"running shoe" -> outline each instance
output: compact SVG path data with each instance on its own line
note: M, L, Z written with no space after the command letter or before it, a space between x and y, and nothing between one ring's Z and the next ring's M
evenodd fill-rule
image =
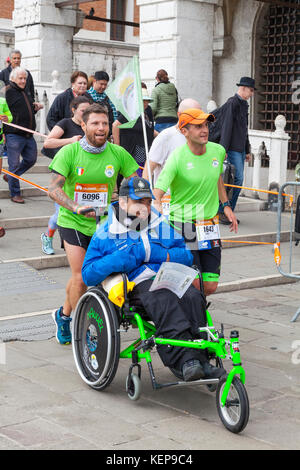
M54 254L53 245L52 246L53 239L49 237L44 233L41 234L42 246L42 250L45 254L49 255L53 255Z
M56 326L56 337L57 341L61 344L70 344L72 340L71 330L70 329L71 317L67 317L61 318L61 313L63 306L58 309L53 311L52 316Z

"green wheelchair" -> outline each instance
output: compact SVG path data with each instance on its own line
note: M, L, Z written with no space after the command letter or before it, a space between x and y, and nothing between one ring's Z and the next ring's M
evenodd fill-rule
M206 309L207 325L199 330L203 339L185 340L180 340L156 337L156 329L142 308L131 304L127 291L127 277L122 274L124 289L124 305L119 308L108 299L108 295L101 285L89 289L79 300L73 318L72 346L75 362L79 375L86 384L97 391L101 391L108 387L114 378L117 371L120 358L130 360L128 375L126 379L126 389L128 396L131 400L138 400L141 395L141 363L144 359L147 364L153 389L158 390L170 386L206 385L211 392L216 392L216 404L219 417L226 428L233 433L239 433L246 427L249 417L249 401L245 385L245 372L242 366L239 347L239 334L237 330L232 331L228 340L224 337L223 324L219 332L214 326L208 310ZM232 361L232 369L220 378L195 380L190 382L184 382L182 378L171 369L177 379L168 383L158 383L153 368L151 352L156 346L161 344L187 348L206 349L210 360L215 362L216 367L223 367L223 360L228 359ZM129 346L121 350L120 332L125 333L133 326L138 333L138 338Z

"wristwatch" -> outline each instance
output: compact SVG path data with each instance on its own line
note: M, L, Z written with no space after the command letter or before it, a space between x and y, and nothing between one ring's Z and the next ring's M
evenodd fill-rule
M225 206L226 207L227 206L231 207L230 201L227 201L223 203L222 202L221 206L224 211Z

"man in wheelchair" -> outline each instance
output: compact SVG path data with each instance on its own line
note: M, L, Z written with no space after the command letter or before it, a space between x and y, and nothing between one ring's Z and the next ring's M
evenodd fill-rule
M151 205L154 198L148 181L137 176L123 180L119 193L119 201L110 206L107 221L101 225L92 238L86 254L82 269L82 276L86 285L94 286L100 283L113 273L126 273L129 280L136 283L130 295L130 301L137 305L141 305L156 327L156 336L173 339L186 340L200 338L199 328L206 325L206 302L203 294L191 285L181 299L170 290L164 288L154 291L149 291L154 278L163 262L173 262L192 267L193 256L186 246L183 237L173 229L165 218L155 209ZM213 366L209 363L206 350L187 348L165 345L158 345L157 350L164 365L170 367L175 374L186 381L196 380L202 378L220 378L225 372L223 368Z

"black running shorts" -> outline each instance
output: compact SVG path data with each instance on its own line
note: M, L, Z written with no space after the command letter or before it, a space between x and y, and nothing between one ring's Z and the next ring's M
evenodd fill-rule
M78 246L82 247L85 251L88 247L92 237L88 236L77 230L76 229L66 228L59 226L58 225L58 230L60 235L61 241L61 248L64 248L64 241L65 241L71 245Z

